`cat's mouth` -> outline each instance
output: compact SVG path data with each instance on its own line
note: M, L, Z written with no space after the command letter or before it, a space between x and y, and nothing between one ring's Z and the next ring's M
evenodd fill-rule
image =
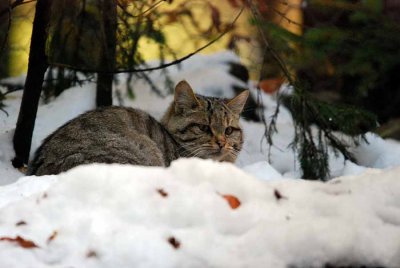
M225 147L221 148L217 148L213 147L215 148L210 148L202 153L202 154L193 155L193 156L205 159L213 159L214 161L223 162L233 162L237 159L236 158L235 154L232 153L232 149Z
M235 160L236 159L232 158L232 154L231 154L229 149L223 148L217 151L218 152L213 153L211 158L214 160L221 162L234 162Z

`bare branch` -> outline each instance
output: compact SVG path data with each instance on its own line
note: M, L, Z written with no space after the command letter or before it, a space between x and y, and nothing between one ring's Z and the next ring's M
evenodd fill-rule
M16 7L21 5L30 3L35 1L37 0L26 0L28 1L20 0L16 0L15 2L11 3L11 0L9 0L9 6L1 11L0 12L0 17L2 17L4 15L8 14L7 30L6 31L5 36L3 40L2 44L0 48L0 59L1 59L5 49L7 42L11 25L11 11Z
M166 68L171 66L176 65L188 59L203 50L207 48L216 42L233 29L236 22L244 10L244 5L242 7L234 19L227 27L223 32L214 39L209 42L205 45L190 53L185 56L171 62L154 67L138 69L133 68L131 69L121 69L113 71L102 70L85 68L81 68L66 64L50 62L49 65L51 66L68 68L72 70L91 73L130 73L141 72L152 71Z
M301 23L294 21L286 16L286 14L271 6L268 8L270 8L276 13L280 16L290 24L292 24L300 27L303 28L306 26Z
M2 17L4 15L9 13L10 11L11 10L21 5L30 3L32 2L36 2L36 0L26 0L28 1L20 0L16 0L16 1L11 4L11 2L9 6L9 7L6 8L0 11L0 17Z
M118 0L117 2L118 8L119 6L128 17L135 18L140 17L149 12L158 6L162 3L168 1L166 0L160 0L158 1L152 5L150 7L139 14L135 15L132 14L127 11L125 6L123 6Z
M0 59L2 58L7 42L11 25L11 10L12 12L11 5L11 0L9 0L9 6L7 11L8 13L8 19L6 32L1 46L0 49Z
M246 0L247 3L250 8L258 29L263 42L264 42L266 48L271 54L275 60L279 65L281 69L284 73L290 84L294 85L293 81L294 82L292 77L289 71L286 66L282 60L276 52L271 46L264 33L260 27L260 19L261 15L257 8L256 8L251 0Z

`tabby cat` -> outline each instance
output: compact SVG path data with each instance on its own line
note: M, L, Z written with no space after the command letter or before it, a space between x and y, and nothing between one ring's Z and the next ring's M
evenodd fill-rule
M176 85L174 100L167 110L160 123L148 114L140 110L130 108L113 106L100 108L83 114L68 122L46 138L35 154L34 158L28 166L28 175L38 175L57 174L82 164L95 163L115 163L154 166L169 166L172 161L180 157L190 157L209 158L219 161L234 162L242 147L243 139L242 131L239 125L239 116L250 92L244 91L232 99L223 99L203 96L195 94L189 84L185 81L181 81Z

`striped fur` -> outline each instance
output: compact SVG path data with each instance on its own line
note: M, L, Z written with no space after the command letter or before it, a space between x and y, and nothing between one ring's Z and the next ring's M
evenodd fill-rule
M82 164L95 163L115 163L154 166L167 166L174 160L180 157L191 157L210 158L220 161L227 161L234 162L242 146L243 140L242 131L239 125L239 115L249 92L245 92L230 100L226 100L195 95L190 87L186 82L182 80L176 87L175 99L168 109L160 123L143 111L135 109L122 107L106 107L87 112L68 122L46 138L37 151L28 168L28 175L38 175L57 174Z

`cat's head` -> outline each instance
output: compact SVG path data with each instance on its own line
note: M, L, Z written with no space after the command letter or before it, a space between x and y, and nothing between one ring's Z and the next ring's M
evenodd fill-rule
M232 99L224 99L211 97L207 97L195 94L189 84L185 81L181 81L176 85L174 100L162 120L163 124L173 137L180 147L179 151L181 156L186 157L190 157L209 158L220 161L234 162L242 147L243 141L243 137L242 130L239 124L239 118L249 94L248 89Z

